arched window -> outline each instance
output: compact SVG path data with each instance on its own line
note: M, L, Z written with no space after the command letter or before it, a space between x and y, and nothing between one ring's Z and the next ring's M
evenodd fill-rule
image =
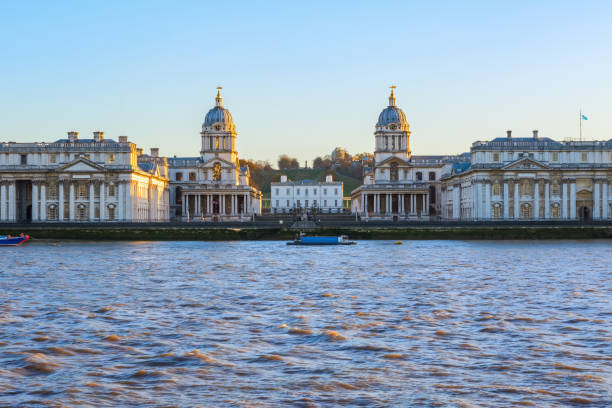
M390 180L393 181L398 181L398 167L397 163L391 163L390 168Z
M493 195L497 196L501 195L501 187L500 183L497 183L497 182L493 184Z
M217 181L221 180L221 171L222 173L220 162L219 164L218 162L213 165L213 181Z
M520 209L520 218L524 219L528 219L531 218L531 206L528 204L526 203L522 205Z

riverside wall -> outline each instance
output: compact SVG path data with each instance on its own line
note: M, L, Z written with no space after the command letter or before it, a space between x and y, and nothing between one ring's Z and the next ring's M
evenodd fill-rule
M66 240L88 240L93 241L116 240L158 241L165 240L227 241L246 240L292 240L298 230L287 226L251 223L233 224L166 223L168 224L0 224L0 234L17 235L22 232L30 235L33 239ZM446 239L471 240L505 240L524 239L529 240L548 239L612 239L612 224L608 223L597 224L565 223L529 224L491 223L430 223L403 225L391 223L365 224L342 226L336 225L318 226L306 231L313 235L348 235L351 239L430 240Z

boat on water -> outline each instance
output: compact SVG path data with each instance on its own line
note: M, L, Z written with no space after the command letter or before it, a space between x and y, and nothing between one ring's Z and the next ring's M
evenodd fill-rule
M16 246L20 245L30 239L30 236L22 233L18 236L4 235L0 236L0 246Z
M301 235L297 236L295 240L287 243L287 245L354 245L357 243L349 240L347 236L343 235L339 236L309 236Z

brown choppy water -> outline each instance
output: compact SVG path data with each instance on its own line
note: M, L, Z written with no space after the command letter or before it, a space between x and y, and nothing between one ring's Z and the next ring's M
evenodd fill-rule
M485 406L612 406L612 244L608 241L511 242L406 241L402 246L386 241L369 241L350 247L286 247L283 242L253 242L57 243L34 243L18 248L1 248L4 267L0 274L0 406L231 406L254 407L299 406Z

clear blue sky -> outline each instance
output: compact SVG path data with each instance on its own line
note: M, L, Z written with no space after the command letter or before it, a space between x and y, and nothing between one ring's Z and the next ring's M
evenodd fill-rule
M373 130L379 113L387 104L388 85L397 85L396 97L410 122L412 154L449 154L468 151L471 142L505 135L505 129L512 129L518 137L539 128L541 135L560 139L578 136L578 111L581 107L590 120L584 123L585 138L612 139L612 3L607 1L417 2L400 1L368 2L195 2L78 1L72 2L4 2L0 14L0 141L54 141L73 128L86 138L95 130L105 131L107 138L125 134L142 148L159 146L163 155L198 156L200 148L200 128L205 114L214 104L215 86L222 85L224 102L234 117L239 134L238 150L241 157L275 162L282 152L308 161L341 145L352 153L374 150Z

